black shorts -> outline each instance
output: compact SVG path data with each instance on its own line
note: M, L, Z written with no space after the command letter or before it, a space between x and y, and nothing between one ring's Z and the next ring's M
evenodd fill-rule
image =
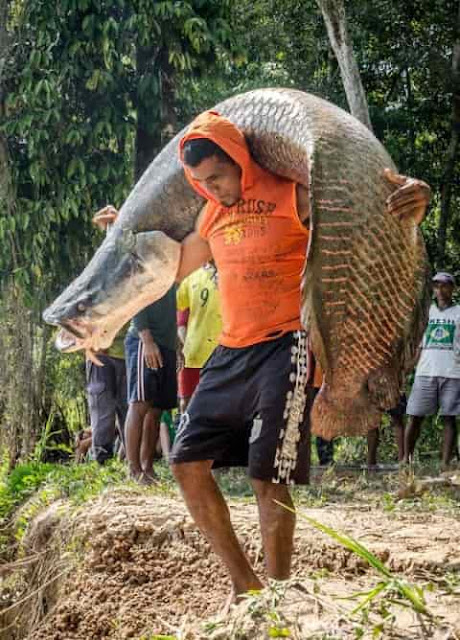
M163 361L163 367L156 370L148 368L145 362L143 345L138 336L129 332L125 340L125 353L127 374L128 396L128 402L147 402L155 408L165 410L174 409L177 405L176 352L159 345Z
M287 484L304 484L308 482L309 454L309 420L305 410L306 400L305 390L307 375L307 341L305 332L297 331L271 341L236 349L217 346L201 373L200 381L186 412L182 416L170 457L171 463L212 460L215 466L247 466L251 478Z

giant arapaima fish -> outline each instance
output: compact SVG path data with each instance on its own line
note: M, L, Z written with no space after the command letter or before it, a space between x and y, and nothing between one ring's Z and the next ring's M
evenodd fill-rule
M412 367L425 324L428 305L427 262L422 236L414 220L400 221L386 211L386 199L395 188L384 178L383 169L396 167L386 151L370 131L349 114L322 99L296 90L265 89L234 96L213 108L243 130L255 160L266 169L307 186L311 196L311 233L302 286L302 319L311 336L313 351L324 372L324 381L312 412L312 431L324 437L363 434L376 425L378 409L388 409L397 404L403 373ZM109 346L118 330L140 309L162 296L174 282L180 255L180 241L193 230L203 203L187 182L177 153L182 131L156 156L123 205L116 223L81 275L77 277L44 313L45 321L76 331L72 321L79 320L78 338L73 346L98 351Z

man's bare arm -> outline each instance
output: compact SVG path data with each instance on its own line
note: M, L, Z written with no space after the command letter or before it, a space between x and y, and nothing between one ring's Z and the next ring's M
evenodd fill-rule
M309 227L310 209L310 201L309 192L307 188L303 185L297 184L296 188L297 206L297 210L299 218L304 224L307 228Z
M184 238L181 244L181 254L179 268L176 277L176 282L180 282L187 276L210 260L212 256L209 244L198 232L198 227L205 208L205 206L201 211L196 221L194 231Z
M194 231L185 238L181 244L181 254L179 268L176 277L176 282L180 282L187 276L211 259L211 252L208 242L201 237L197 231Z

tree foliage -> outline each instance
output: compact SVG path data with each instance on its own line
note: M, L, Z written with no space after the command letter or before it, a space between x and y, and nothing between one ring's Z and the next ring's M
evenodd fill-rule
M122 203L132 185L136 142L140 145L144 136L157 138L157 149L151 148L150 160L161 144L165 85L174 74L179 84L181 76L213 64L218 47L227 47L231 34L226 20L227 2L195 0L185 2L146 0L62 0L58 4L23 0L12 5L9 28L16 42L7 67L6 117L1 127L8 137L17 202L16 215L8 216L4 210L0 218L0 240L5 241L10 231L14 234L16 265L9 255L3 256L1 267L4 275L14 270L16 278L36 301L37 291L49 296L81 268L94 249L95 235L90 223L92 211L108 202ZM139 113L143 116L142 128L139 132Z
M33 352L31 373L50 385L34 385L41 402L30 403L40 420L76 394L66 386L69 370L42 348L43 336L39 311L87 262L99 240L90 222L93 211L110 201L119 206L146 165L167 140L195 114L230 95L262 86L289 86L310 91L347 109L347 99L317 0L62 0L56 3L33 0L0 0L0 13L9 6L7 29L0 29L0 144L1 177L0 240L5 248L0 257L0 283L13 281L16 294L3 309L14 307L18 318L28 313L24 331L32 336L14 341L10 330L17 322L5 321L4 345L27 344ZM449 146L453 138L453 57L459 0L367 0L346 0L348 28L368 102L373 127L403 173L424 179L433 187L433 200L423 230L433 264L460 276L460 192L458 152L450 156L450 173L446 172ZM450 214L447 218L445 256L439 246L441 191L448 180L450 188ZM5 354L4 361L14 362L14 354Z
M50 299L82 269L100 239L91 224L93 211L109 202L121 204L138 176L171 133L167 125L176 122L176 89L186 75L198 75L216 63L218 50L232 56L232 34L227 20L229 0L129 0L63 0L57 3L16 0L9 2L7 33L10 46L4 60L0 97L0 134L2 166L8 166L8 182L3 181L0 208L0 240L5 248L0 257L0 280L4 299L13 302L0 306L2 360L7 367L1 373L0 417L14 445L9 448L12 456L29 453L41 428L53 415L54 427L72 422L85 388L73 360L58 358L40 321L40 312ZM69 370L77 384L68 386Z

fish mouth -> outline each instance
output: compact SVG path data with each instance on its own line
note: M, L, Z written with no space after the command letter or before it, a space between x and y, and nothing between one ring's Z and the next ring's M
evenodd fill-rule
M85 348L85 344L91 336L92 332L91 330L87 331L85 326L82 326L81 322L77 321L66 320L59 323L59 330L55 340L55 345L58 350L63 352L67 352Z
M95 342L94 337L97 332L96 328L88 324L82 325L82 321L70 320L60 322L61 326L55 340L55 346L61 353L69 353L81 350L85 352L85 357L99 366L103 366L101 360L97 357L97 353L100 349Z
M88 336L84 333L77 323L79 321L73 321L69 320L67 321L63 321L61 324L62 329L68 333L69 337L73 337L74 339L83 340Z
M63 326L59 330L56 336L55 341L55 346L61 353L70 352L74 350L78 350L78 341L79 337L74 334L69 330Z

